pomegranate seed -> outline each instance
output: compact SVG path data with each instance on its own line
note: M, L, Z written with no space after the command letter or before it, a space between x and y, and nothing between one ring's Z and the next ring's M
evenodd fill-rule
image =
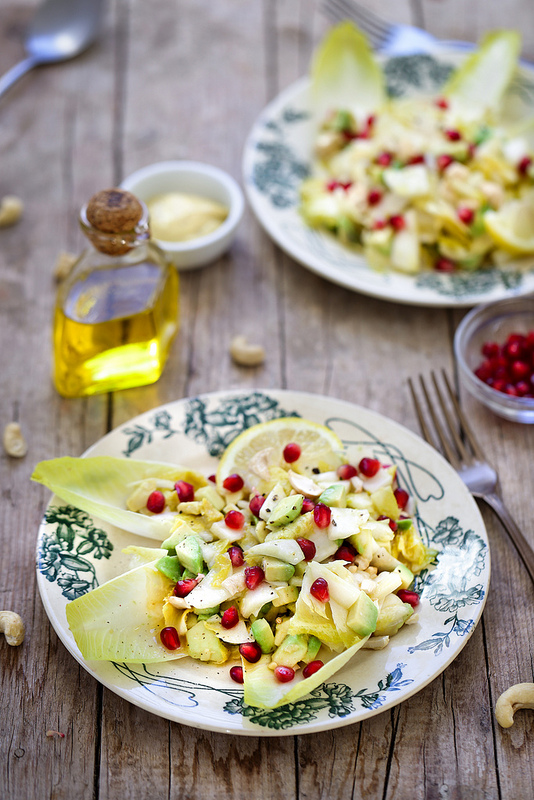
M332 192L341 185L339 183L337 180L332 180L328 182L327 181L326 187L328 191Z
M311 676L321 669L324 664L321 660L315 660L308 663L303 669L302 673L304 678L307 678Z
M520 396L524 396L528 394L530 390L529 384L525 381L518 381L516 384L516 389L519 397Z
M229 548L228 552L231 562L234 567L238 567L242 566L244 562L244 558L242 549L238 545L234 545Z
M507 395L512 396L518 396L518 393L516 387L512 384L507 384L505 387L504 391Z
M457 211L457 215L460 220L466 225L470 225L473 221L475 215L473 210L467 207L460 207Z
M221 619L221 624L223 628L228 629L235 627L239 621L239 615L236 606L232 606L223 612Z
M396 531L398 526L396 522L386 515L381 515L376 518L379 520L387 520L390 528L394 533Z
M284 683L290 682L294 679L295 675L295 670L290 667L280 665L275 668L274 673L275 677L279 682Z
M327 602L329 599L329 591L328 584L326 579L320 577L315 580L312 584L310 588L310 594L318 600L322 602Z
M264 579L265 575L263 569L258 566L254 566L245 568L245 583L246 587L250 590L255 590Z
M376 120L376 115L372 114L367 117L366 125L367 123L367 128L368 130L372 128Z
M399 509L404 510L409 502L409 495L407 491L400 488L394 489L394 495L398 505Z
M393 160L393 156L391 152L384 151L378 155L375 162L381 166L387 167L391 164Z
M407 165L414 165L418 164L425 163L425 156L422 154L418 154L413 156L412 156L406 161Z
M180 646L180 639L177 631L175 627L169 626L162 629L160 633L160 639L162 643L165 648L172 651L177 650Z
M458 130L452 129L448 129L444 131L446 138L451 141L459 141L462 137L461 138L461 134Z
M526 346L528 350L534 350L534 331L531 331L526 335L525 340L525 346Z
M510 367L510 371L513 378L517 381L521 381L525 379L530 373L530 368L528 364L521 360L513 361Z
M232 474L223 480L223 486L228 492L233 493L240 491L244 487L244 482L241 476L237 474Z
M375 189L368 192L367 201L370 206L377 205L381 200L383 195L379 190Z
M413 591L400 589L397 593L397 595L402 601L402 602L410 604L414 609L419 603L419 595Z
M349 480L357 475L357 468L350 464L344 464L339 467L337 471L338 477L342 480Z
M455 263L451 260L446 258L438 258L434 266L437 271L448 273L455 271L456 267Z
M162 512L165 506L165 498L162 492L158 490L154 490L149 496L147 500L146 506L149 511L155 514L158 514Z
M497 391L504 392L506 384L506 381L503 379L495 379L493 383L492 388Z
M301 514L307 513L314 510L315 506L315 504L312 500L308 498L304 498L302 505L301 512Z
M214 483L216 483L216 475L214 474L210 474L212 475L208 476L208 480Z
M186 481L180 480L175 483L175 489L179 498L180 502L190 502L194 500L194 486Z
M254 495L250 501L249 506L250 510L254 516L259 517L259 512L262 506L265 501L265 497L261 495Z
M380 468L380 460L371 458L363 457L359 463L358 467L360 472L366 477L370 478L376 475Z
M188 578L190 579L179 580L174 587L173 594L178 597L182 598L186 596L194 589L198 582L198 579Z
M316 548L315 544L311 540L304 538L297 538L296 541L299 545L304 555L304 561L311 561L315 557L316 553Z
M284 460L288 463L292 463L296 461L300 458L301 454L301 447L296 443L288 443L285 447L283 451L283 456Z
M436 159L436 164L439 171L442 172L453 163L454 159L453 157L447 154L439 154Z
M244 680L243 670L242 666L233 666L230 670L230 676L232 680L239 684L243 684Z
M260 646L255 642L247 642L239 645L239 651L242 657L247 661L251 663L255 663L261 658L262 652Z
M517 166L518 173L523 176L526 175L532 163L532 159L528 156L524 156L519 162Z
M334 559L341 560L352 562L356 556L357 552L353 546L349 543L345 543L339 547L334 555Z
M397 232L402 230L406 227L406 223L405 218L401 215L392 215L389 219L389 223L393 228Z
M505 348L505 354L510 360L514 360L520 358L523 352L523 348L522 343L518 340L514 339L510 340L510 336Z
M449 103L446 98L440 97L435 100L435 105L440 108L443 109L448 109L449 107Z
M322 503L318 503L315 507L313 511L314 519L315 524L318 528L323 529L327 528L330 524L331 518L331 508Z
M384 229L387 225L386 221L382 219L379 219L374 222L372 226L373 230L380 230Z
M482 354L489 358L494 358L498 356L500 352L500 346L495 342L486 342L482 348Z
M236 510L231 510L225 515L224 521L227 526L233 530L241 530L244 526L245 522L245 518L243 514Z

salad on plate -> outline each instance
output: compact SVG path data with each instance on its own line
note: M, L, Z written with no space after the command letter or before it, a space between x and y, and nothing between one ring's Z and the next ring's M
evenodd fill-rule
M342 244L359 249L373 269L413 274L434 269L441 272L471 271L496 266L534 254L534 117L508 121L502 100L514 77L520 51L520 35L512 30L487 33L478 47L449 78L438 96L388 98L382 66L373 54L364 35L349 21L332 28L316 53L311 72L312 107L316 125L313 172L301 185L301 213L308 226L332 233Z
M341 441L330 428L296 417L284 417L250 427L234 439L222 455L216 475L206 476L194 470L162 463L104 456L54 459L38 464L32 477L75 506L132 533L157 540L155 547L131 545L124 551L132 557L131 569L66 604L67 621L83 658L148 664L188 657L227 670L233 681L244 684L244 701L254 707L275 708L303 697L340 669L362 648L383 649L400 628L417 620L418 594L410 589L415 574L432 564L437 552L424 545L417 529L413 499L397 482L395 467L363 453L356 463L347 463Z

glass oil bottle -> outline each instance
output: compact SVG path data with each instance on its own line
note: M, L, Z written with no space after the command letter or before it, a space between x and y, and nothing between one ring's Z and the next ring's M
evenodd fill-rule
M64 397L75 397L145 385L157 381L164 368L172 341L178 329L178 275L174 266L167 261L162 251L150 239L147 209L134 195L118 189L110 189L98 193L80 211L80 224L92 246L79 257L69 275L59 287L54 315L54 381L58 392Z

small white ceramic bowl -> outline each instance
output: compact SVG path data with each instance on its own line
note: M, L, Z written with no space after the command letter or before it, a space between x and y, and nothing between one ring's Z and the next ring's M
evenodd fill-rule
M206 197L225 205L229 210L228 216L219 227L210 234L182 242L175 242L153 239L180 270L187 270L203 266L215 260L229 248L234 237L244 209L244 200L242 191L234 179L222 170L214 166L192 161L166 161L149 165L136 171L122 182L121 187L131 192L145 203L156 195L168 192L181 192Z

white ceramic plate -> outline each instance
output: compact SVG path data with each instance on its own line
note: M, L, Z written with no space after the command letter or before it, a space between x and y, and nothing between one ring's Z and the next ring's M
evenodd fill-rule
M133 543L154 546L154 540L146 540L103 523L53 497L40 527L37 552L38 585L48 617L64 645L91 675L121 697L157 715L201 729L253 736L291 735L329 729L357 722L393 706L419 691L449 665L466 643L482 613L489 582L490 566L489 546L481 515L462 481L440 455L410 431L380 415L351 404L327 397L286 391L222 392L177 401L139 416L103 437L85 455L111 455L182 463L210 476L223 449L245 427L277 417L296 414L331 427L342 438L354 460L362 451L398 466L399 482L417 499L419 524L423 538L440 550L437 566L423 573L417 580L417 590L422 592L418 622L403 628L382 651L360 651L349 664L311 694L296 703L268 712L243 705L243 688L229 679L229 667L212 667L189 659L157 665L137 665L84 661L66 623L65 609L67 602L128 568L121 548Z
M314 132L310 110L309 79L304 78L289 87L267 106L253 126L245 145L243 161L244 182L249 201L261 225L280 247L301 264L330 281L364 294L400 303L425 306L469 306L534 291L534 259L497 268L452 274L425 272L413 277L396 272L379 273L368 266L363 256L342 246L333 236L313 230L304 223L298 211L300 183L311 170ZM391 58L383 63L389 92L394 96L437 93L452 69L466 56L459 52L441 50L434 55L424 54ZM505 104L506 118L516 118L527 114L534 115L534 70L524 65L509 88Z

